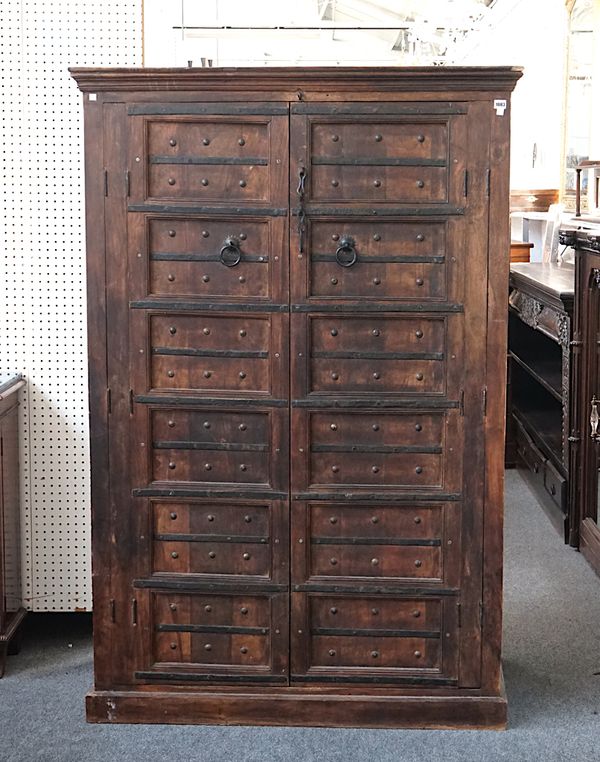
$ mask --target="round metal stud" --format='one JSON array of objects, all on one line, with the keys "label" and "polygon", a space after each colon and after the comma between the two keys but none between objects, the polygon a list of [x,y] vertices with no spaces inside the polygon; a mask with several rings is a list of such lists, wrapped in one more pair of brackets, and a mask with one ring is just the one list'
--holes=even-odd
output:
[{"label": "round metal stud", "polygon": [[338,330],[334,328],[335,329],[331,329],[330,334],[335,337],[336,336],[338,335]]},{"label": "round metal stud", "polygon": [[239,333],[240,337],[244,338],[247,334],[247,331],[243,329],[239,331]]},{"label": "round metal stud", "polygon": [[175,280],[175,276],[171,274],[168,274],[167,279],[170,282],[174,282]]},{"label": "round metal stud", "polygon": [[240,652],[243,654],[247,654],[248,650],[248,648],[244,646],[243,646],[240,648]]},{"label": "round metal stud", "polygon": [[210,335],[211,332],[209,328],[205,327],[203,330],[203,334],[206,335]]},{"label": "round metal stud", "polygon": [[377,242],[379,242],[381,239],[381,235],[377,234],[374,234],[373,236],[373,240]]},{"label": "round metal stud", "polygon": [[171,557],[174,559],[177,559],[179,556],[178,552],[174,551],[171,553]]},{"label": "round metal stud", "polygon": [[420,651],[416,650],[414,653],[415,658],[421,658],[422,655]]},{"label": "round metal stud", "polygon": [[414,519],[414,523],[417,524],[417,525],[422,523],[422,520],[420,516],[415,516]]},{"label": "round metal stud", "polygon": [[242,241],[247,239],[247,234],[245,233],[240,233],[239,237]]},{"label": "round metal stud", "polygon": [[212,372],[207,370],[203,372],[203,376],[207,379],[211,377],[212,376]]},{"label": "round metal stud", "polygon": [[380,565],[379,564],[379,559],[377,558],[373,558],[371,561],[371,565],[376,566]]},{"label": "round metal stud", "polygon": [[329,520],[332,525],[334,525],[336,524],[338,520],[337,517],[333,516],[331,516]]},{"label": "round metal stud", "polygon": [[328,652],[328,653],[330,657],[334,657],[336,655],[336,651],[334,649],[330,649]]},{"label": "round metal stud", "polygon": [[244,518],[244,521],[247,523],[251,523],[252,521],[252,517],[250,515],[246,515]]},{"label": "round metal stud", "polygon": [[375,139],[376,142],[381,142],[382,140],[383,139],[381,134],[376,134],[374,139]]},{"label": "round metal stud", "polygon": [[243,188],[246,187],[247,183],[246,181],[242,179],[242,180],[239,181],[239,186]]},{"label": "round metal stud", "polygon": [[330,608],[330,613],[334,615],[338,613],[338,610],[336,606]]},{"label": "round metal stud", "polygon": [[415,469],[415,473],[417,474],[421,474],[423,470],[424,469],[420,466],[417,466]]},{"label": "round metal stud", "polygon": [[212,645],[210,644],[205,644],[204,649],[207,651],[211,651],[212,649]]},{"label": "round metal stud", "polygon": [[415,426],[415,431],[420,432],[422,431],[422,425],[418,423]]},{"label": "round metal stud", "polygon": [[379,329],[376,329],[372,330],[372,335],[375,337],[379,337],[380,335],[380,331]]},{"label": "round metal stud", "polygon": [[372,430],[375,431],[379,431],[380,429],[380,428],[379,424],[373,424],[372,426]]},{"label": "round metal stud", "polygon": [[241,423],[238,428],[239,428],[240,431],[246,431],[247,429],[247,424],[243,423]]},{"label": "round metal stud", "polygon": [[172,602],[169,606],[170,610],[172,611],[176,611],[177,609],[177,605],[173,603]]},{"label": "round metal stud", "polygon": [[169,378],[173,378],[175,376],[175,372],[173,370],[169,370],[167,373],[167,375]]},{"label": "round metal stud", "polygon": [[204,607],[205,612],[209,613],[212,612],[212,606],[208,604]]},{"label": "round metal stud", "polygon": [[203,178],[201,181],[202,186],[206,187],[207,186],[209,185],[209,181],[207,178]]},{"label": "round metal stud", "polygon": [[238,145],[243,146],[244,146],[246,142],[244,138],[239,138],[238,141]]},{"label": "round metal stud", "polygon": [[171,229],[171,230],[168,231],[168,236],[171,237],[175,237],[176,235],[176,231]]},{"label": "round metal stud", "polygon": [[375,187],[381,187],[381,181],[378,179],[377,179],[373,181],[374,188]]},{"label": "round metal stud", "polygon": [[244,472],[247,471],[247,465],[245,464],[241,464],[240,467],[240,471]]},{"label": "round metal stud", "polygon": [[240,371],[242,372],[239,372],[239,378],[243,380],[244,379],[248,376],[247,375],[244,371]]},{"label": "round metal stud", "polygon": [[210,143],[210,139],[206,138],[204,138],[202,142],[203,142],[203,145],[208,146]]},{"label": "round metal stud", "polygon": [[331,181],[331,185],[334,187],[338,187],[339,185],[339,181],[335,179]]},{"label": "round metal stud", "polygon": [[333,234],[332,236],[332,240],[334,241],[338,241],[340,237],[339,234]]},{"label": "round metal stud", "polygon": [[414,564],[416,568],[420,568],[422,565],[422,561],[420,560],[415,560]]},{"label": "round metal stud", "polygon": [[373,284],[375,285],[379,285],[381,284],[381,280],[379,277],[375,277],[374,279],[373,277]]},{"label": "round metal stud", "polygon": [[243,555],[243,559],[246,560],[250,560],[251,556],[250,553],[246,552]]},{"label": "round metal stud", "polygon": [[171,642],[170,644],[170,648],[173,650],[176,650],[177,648],[177,644],[175,642]]},{"label": "round metal stud", "polygon": [[419,233],[416,237],[417,242],[422,242],[425,240],[425,236],[423,234]]},{"label": "round metal stud", "polygon": [[338,142],[339,140],[339,135],[335,134],[334,133],[331,137],[332,142]]},{"label": "round metal stud", "polygon": [[339,378],[339,374],[334,372],[332,373],[331,374],[331,378],[334,380],[338,380]]},{"label": "round metal stud", "polygon": [[379,613],[379,609],[375,607],[371,609],[371,613],[374,615],[378,615]]},{"label": "round metal stud", "polygon": [[172,461],[168,463],[168,468],[172,470],[174,470],[176,467],[176,463]]},{"label": "round metal stud", "polygon": [[379,522],[379,518],[376,516],[372,516],[371,519],[371,523],[376,524]]},{"label": "round metal stud", "polygon": [[419,278],[416,278],[415,282],[417,286],[422,286],[424,283],[424,279],[421,277],[417,277]]},{"label": "round metal stud", "polygon": [[412,616],[415,618],[419,618],[421,614],[421,613],[419,610],[415,609],[414,611],[413,609]]},{"label": "round metal stud", "polygon": [[203,230],[202,233],[202,237],[207,238],[208,238],[210,234],[209,231]]},{"label": "round metal stud", "polygon": [[418,134],[417,137],[417,141],[421,143],[423,143],[425,140],[425,136],[422,134]]},{"label": "round metal stud", "polygon": [[415,331],[415,336],[419,339],[423,338],[424,333],[423,332],[423,331],[419,329]]},{"label": "round metal stud", "polygon": [[380,654],[379,653],[379,652],[374,650],[374,651],[371,652],[371,657],[374,658],[378,658]]},{"label": "round metal stud", "polygon": [[171,520],[176,520],[178,517],[177,513],[175,512],[171,512],[170,515]]},{"label": "round metal stud", "polygon": [[211,471],[212,469],[212,465],[209,463],[205,463],[205,465],[204,467],[206,471]]},{"label": "round metal stud", "polygon": [[213,551],[208,552],[209,558],[214,559],[216,557],[216,553]]},{"label": "round metal stud", "polygon": [[208,421],[204,421],[203,426],[206,429],[210,429],[211,427],[211,423]]},{"label": "round metal stud", "polygon": [[339,466],[335,465],[334,464],[331,468],[331,471],[334,473],[338,473],[339,471]]},{"label": "round metal stud", "polygon": [[381,378],[381,374],[379,372],[375,372],[373,373],[373,377],[375,380],[379,380]]},{"label": "round metal stud", "polygon": [[209,522],[213,522],[215,520],[215,516],[213,514],[209,514],[207,517],[207,519]]},{"label": "round metal stud", "polygon": [[210,277],[207,275],[203,275],[202,280],[205,284],[206,283],[210,282]]},{"label": "round metal stud", "polygon": [[330,564],[336,566],[338,562],[336,558],[331,558],[330,560]]},{"label": "round metal stud", "polygon": [[416,182],[416,186],[421,189],[424,188],[425,183],[424,182],[423,180],[419,180]]},{"label": "round metal stud", "polygon": [[175,147],[177,144],[177,140],[173,138],[172,138],[169,140],[169,144],[171,147]]},{"label": "round metal stud", "polygon": [[423,377],[423,373],[420,372],[416,374],[416,379],[419,381],[423,380],[424,376]]},{"label": "round metal stud", "polygon": [[171,335],[175,335],[177,333],[177,329],[175,326],[171,326],[170,328],[169,326],[169,332]]},{"label": "round metal stud", "polygon": [[172,186],[174,186],[176,183],[176,179],[174,178],[168,178],[168,184]]},{"label": "round metal stud", "polygon": [[330,425],[330,429],[333,431],[337,431],[338,427],[337,424],[333,423],[331,424]]},{"label": "round metal stud", "polygon": [[242,607],[240,610],[241,614],[243,615],[247,615],[248,613],[248,608],[246,607]]}]

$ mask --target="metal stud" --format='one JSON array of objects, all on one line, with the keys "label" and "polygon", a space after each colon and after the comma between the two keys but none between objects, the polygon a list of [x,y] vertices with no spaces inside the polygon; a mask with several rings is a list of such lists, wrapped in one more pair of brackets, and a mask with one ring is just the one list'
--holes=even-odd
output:
[{"label": "metal stud", "polygon": [[377,179],[373,181],[374,188],[375,187],[380,187],[381,185],[381,181],[378,179]]},{"label": "metal stud", "polygon": [[174,178],[168,178],[168,184],[172,186],[174,186],[176,183],[176,179]]},{"label": "metal stud", "polygon": [[172,470],[174,470],[176,467],[176,463],[172,461],[168,463],[168,468]]},{"label": "metal stud", "polygon": [[379,372],[375,372],[373,373],[373,377],[375,380],[379,380],[381,378],[381,374]]},{"label": "metal stud", "polygon": [[240,610],[241,614],[243,615],[247,615],[248,613],[248,608],[246,607],[242,607]]},{"label": "metal stud", "polygon": [[381,284],[381,280],[379,277],[375,277],[374,279],[373,277],[373,284],[375,285],[379,285]]},{"label": "metal stud", "polygon": [[253,518],[249,515],[247,515],[244,517],[244,521],[247,523],[251,523],[252,519]]},{"label": "metal stud", "polygon": [[206,283],[210,282],[210,278],[207,274],[203,275],[202,280],[205,284]]},{"label": "metal stud", "polygon": [[371,467],[371,470],[374,474],[379,473],[380,469],[378,466],[375,465]]},{"label": "metal stud", "polygon": [[244,338],[247,334],[247,331],[243,329],[239,331],[239,333],[240,337]]},{"label": "metal stud", "polygon": [[379,653],[379,652],[374,650],[374,651],[371,652],[371,657],[374,658],[378,658],[380,654]]},{"label": "metal stud", "polygon": [[379,337],[380,335],[380,331],[379,329],[376,329],[372,330],[372,335],[375,337]]},{"label": "metal stud", "polygon": [[337,424],[333,423],[331,424],[330,425],[330,429],[333,431],[337,431],[338,427]]},{"label": "metal stud", "polygon": [[210,335],[211,332],[209,328],[205,327],[203,330],[203,334],[206,335]]},{"label": "metal stud", "polygon": [[422,242],[425,240],[425,236],[423,234],[419,233],[416,237],[417,242]]},{"label": "metal stud", "polygon": [[332,240],[334,241],[338,241],[340,237],[339,234],[333,234],[332,236]]},{"label": "metal stud", "polygon": [[331,328],[330,334],[335,337],[336,336],[338,335],[338,330],[334,328],[332,330]]},{"label": "metal stud", "polygon": [[336,606],[330,608],[330,613],[334,615],[338,613],[338,610]]},{"label": "metal stud", "polygon": [[207,517],[207,519],[209,522],[213,522],[215,520],[215,516],[213,514],[209,514]]},{"label": "metal stud", "polygon": [[422,561],[417,559],[418,560],[415,560],[414,564],[416,568],[420,568],[422,565]]},{"label": "metal stud", "polygon": [[210,139],[206,138],[204,138],[202,142],[203,142],[203,145],[208,146],[210,143]]},{"label": "metal stud", "polygon": [[242,284],[246,282],[246,278],[243,276],[239,276],[238,279],[239,282],[242,283]]},{"label": "metal stud", "polygon": [[177,609],[177,605],[173,603],[172,602],[169,606],[170,610],[172,611],[176,611]]},{"label": "metal stud", "polygon": [[422,134],[418,134],[417,137],[417,141],[421,143],[423,143],[425,140],[425,136]]},{"label": "metal stud", "polygon": [[379,609],[375,607],[371,609],[371,613],[374,615],[378,615],[379,613]]},{"label": "metal stud", "polygon": [[206,429],[210,429],[211,427],[211,423],[208,421],[204,421],[203,426]]},{"label": "metal stud", "polygon": [[419,381],[423,380],[424,376],[423,377],[423,373],[420,372],[416,374],[416,379]]},{"label": "metal stud", "polygon": [[174,282],[175,280],[175,276],[171,274],[168,274],[167,279],[170,282]]},{"label": "metal stud", "polygon": [[382,140],[382,135],[380,134],[376,134],[374,139],[375,139],[376,142],[381,142]]},{"label": "metal stud", "polygon": [[244,138],[239,138],[238,141],[238,145],[243,146],[245,145],[245,141],[246,142]]},{"label": "metal stud", "polygon": [[178,517],[177,513],[175,512],[171,512],[170,515],[171,520],[176,520]]},{"label": "metal stud", "polygon": [[376,524],[379,522],[379,518],[376,516],[372,516],[371,519],[371,523]]},{"label": "metal stud", "polygon": [[424,279],[421,277],[417,277],[419,278],[416,278],[415,282],[417,286],[422,286],[424,283]]},{"label": "metal stud", "polygon": [[330,560],[330,564],[336,566],[338,562],[336,558],[332,557]]},{"label": "metal stud", "polygon": [[177,648],[177,644],[175,642],[171,642],[170,644],[170,648],[173,650],[176,650]]},{"label": "metal stud", "polygon": [[420,651],[416,650],[414,653],[415,658],[421,658],[422,655]]},{"label": "metal stud", "polygon": [[205,612],[210,613],[212,610],[212,606],[208,604],[204,607]]},{"label": "metal stud", "polygon": [[209,181],[207,178],[203,178],[201,181],[202,186],[206,187],[207,186],[209,185]]},{"label": "metal stud", "polygon": [[203,376],[207,379],[211,377],[212,376],[212,372],[207,370],[203,372]]},{"label": "metal stud", "polygon": [[421,613],[419,610],[415,609],[414,611],[413,609],[412,616],[415,618],[419,618],[421,614]]},{"label": "metal stud", "polygon": [[418,423],[415,426],[415,431],[420,432],[422,431],[422,425]]},{"label": "metal stud", "polygon": [[177,140],[173,138],[172,138],[169,140],[169,144],[171,147],[175,147],[177,144]]},{"label": "metal stud", "polygon": [[371,565],[376,566],[380,565],[379,564],[379,562],[378,558],[373,558],[371,561]]},{"label": "metal stud", "polygon": [[332,142],[338,142],[339,140],[339,135],[335,134],[334,133],[331,137]]},{"label": "metal stud", "polygon": [[423,189],[425,184],[423,180],[418,180],[416,183],[416,185],[417,187]]},{"label": "metal stud", "polygon": [[247,465],[245,464],[241,464],[240,467],[240,471],[244,472],[247,471]]},{"label": "metal stud", "polygon": [[381,235],[377,234],[374,234],[373,236],[373,240],[377,242],[381,240]]},{"label": "metal stud", "polygon": [[175,335],[177,333],[177,329],[175,326],[171,326],[170,328],[169,326],[169,332],[171,335]]},{"label": "metal stud", "polygon": [[338,380],[339,378],[339,374],[335,372],[331,373],[331,378],[334,380]]},{"label": "metal stud", "polygon": [[242,179],[242,180],[239,181],[239,186],[243,188],[246,187],[247,184],[246,181]]},{"label": "metal stud", "polygon": [[334,473],[338,473],[339,471],[339,466],[335,465],[334,464],[331,468],[331,471]]},{"label": "metal stud", "polygon": [[420,516],[415,516],[414,519],[414,523],[417,524],[417,525],[422,523],[422,520]]},{"label": "metal stud", "polygon": [[168,232],[168,236],[171,237],[175,237],[176,235],[176,231],[171,229]]},{"label": "metal stud", "polygon": [[244,560],[250,560],[251,556],[250,553],[246,552],[242,556]]},{"label": "metal stud", "polygon": [[424,334],[422,330],[420,329],[419,329],[415,331],[415,336],[419,339],[421,339],[422,338]]},{"label": "metal stud", "polygon": [[339,181],[335,179],[331,181],[331,185],[334,187],[338,187],[339,185]]},{"label": "metal stud", "polygon": [[209,463],[205,463],[205,465],[204,467],[206,471],[211,471],[212,469],[212,465]]},{"label": "metal stud", "polygon": [[210,234],[209,231],[205,230],[203,230],[202,233],[202,237],[207,238],[208,238]]},{"label": "metal stud", "polygon": [[175,372],[173,370],[169,370],[167,373],[167,375],[169,378],[173,378],[175,376]]},{"label": "metal stud", "polygon": [[247,239],[247,234],[245,233],[240,233],[239,237],[242,241]]},{"label": "metal stud", "polygon": [[210,644],[205,644],[204,649],[207,651],[211,651],[212,649],[212,645]]},{"label": "metal stud", "polygon": [[171,556],[173,559],[177,559],[179,556],[178,552],[174,551],[172,553],[171,551]]},{"label": "metal stud", "polygon": [[239,428],[240,431],[246,431],[247,429],[247,424],[243,423],[241,423],[238,428]]},{"label": "metal stud", "polygon": [[213,551],[208,552],[209,558],[214,559],[216,557],[216,553]]},{"label": "metal stud", "polygon": [[331,516],[329,520],[332,525],[334,525],[336,524],[338,520],[337,517],[333,516]]},{"label": "metal stud", "polygon": [[328,652],[328,653],[330,657],[334,657],[336,655],[336,651],[334,649],[330,649]]},{"label": "metal stud", "polygon": [[246,654],[248,652],[248,648],[246,646],[242,646],[240,649],[240,651],[242,654]]},{"label": "metal stud", "polygon": [[248,376],[247,375],[244,371],[240,371],[239,374],[239,378],[243,380],[244,379]]},{"label": "metal stud", "polygon": [[415,473],[417,474],[421,474],[423,470],[424,469],[420,466],[417,466],[415,469]]},{"label": "metal stud", "polygon": [[375,431],[379,431],[380,427],[379,424],[373,424],[372,426],[372,430]]}]

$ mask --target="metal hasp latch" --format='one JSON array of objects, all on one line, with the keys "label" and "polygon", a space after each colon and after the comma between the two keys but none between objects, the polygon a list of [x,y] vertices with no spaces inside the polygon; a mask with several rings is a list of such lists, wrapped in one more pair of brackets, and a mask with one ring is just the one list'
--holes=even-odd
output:
[{"label": "metal hasp latch", "polygon": [[597,442],[600,441],[600,437],[598,434],[598,426],[600,422],[600,415],[598,409],[598,401],[594,395],[592,398],[591,402],[590,423],[591,431],[590,435],[593,440]]}]

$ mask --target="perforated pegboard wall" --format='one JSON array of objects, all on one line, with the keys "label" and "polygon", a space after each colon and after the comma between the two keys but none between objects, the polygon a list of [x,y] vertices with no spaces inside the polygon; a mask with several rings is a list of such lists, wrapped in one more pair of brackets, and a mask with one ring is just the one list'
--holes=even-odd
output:
[{"label": "perforated pegboard wall", "polygon": [[68,611],[91,608],[88,440],[82,113],[81,96],[67,70],[68,66],[130,66],[142,64],[142,0],[2,0],[0,7],[0,64],[2,72],[0,182],[2,253],[0,267],[0,293],[3,307],[0,319],[0,382],[21,371],[28,380],[28,390],[21,394],[21,454],[24,593],[27,607],[37,611]]}]

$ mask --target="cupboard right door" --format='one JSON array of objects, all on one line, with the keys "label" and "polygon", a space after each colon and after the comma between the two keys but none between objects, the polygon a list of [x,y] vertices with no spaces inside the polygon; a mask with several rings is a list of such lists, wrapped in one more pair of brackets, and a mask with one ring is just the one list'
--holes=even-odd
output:
[{"label": "cupboard right door", "polygon": [[301,104],[292,105],[290,170],[291,352],[292,414],[291,467],[291,577],[292,581],[291,682],[479,686],[481,667],[482,516],[484,487],[485,317],[487,313],[488,119],[481,119],[480,104],[455,103]]}]

